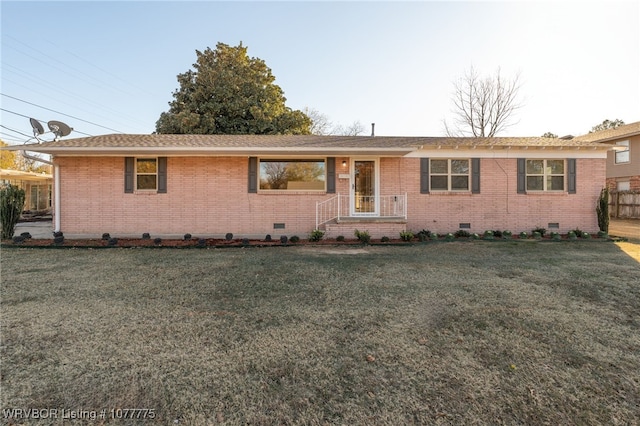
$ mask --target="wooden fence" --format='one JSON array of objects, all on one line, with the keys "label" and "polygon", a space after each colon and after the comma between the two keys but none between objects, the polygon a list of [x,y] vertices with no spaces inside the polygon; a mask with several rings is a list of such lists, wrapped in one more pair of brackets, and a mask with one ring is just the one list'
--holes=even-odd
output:
[{"label": "wooden fence", "polygon": [[632,191],[612,191],[610,194],[610,217],[615,218],[636,218],[640,219],[640,192]]}]

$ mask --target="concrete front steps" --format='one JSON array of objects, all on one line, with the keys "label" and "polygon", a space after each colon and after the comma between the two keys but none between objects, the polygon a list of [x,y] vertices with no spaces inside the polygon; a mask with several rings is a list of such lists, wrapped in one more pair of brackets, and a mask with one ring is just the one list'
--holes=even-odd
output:
[{"label": "concrete front steps", "polygon": [[394,239],[400,238],[400,232],[406,231],[406,219],[395,217],[343,217],[333,222],[327,223],[324,226],[325,234],[324,238],[333,239],[339,236],[343,236],[347,239],[351,239],[355,238],[354,232],[356,230],[369,232],[372,239],[379,239],[384,236]]}]

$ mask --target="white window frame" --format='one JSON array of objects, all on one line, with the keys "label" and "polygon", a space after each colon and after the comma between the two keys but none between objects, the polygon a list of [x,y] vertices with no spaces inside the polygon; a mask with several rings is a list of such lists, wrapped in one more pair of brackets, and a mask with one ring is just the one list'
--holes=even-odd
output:
[{"label": "white window frame", "polygon": [[[470,158],[429,158],[429,190],[432,192],[446,192],[467,193],[471,192],[472,163]],[[468,174],[452,173],[451,165],[452,161],[467,161],[468,167]],[[452,189],[452,177],[467,176],[467,189]],[[447,189],[433,188],[432,183],[432,178],[435,176],[447,176]],[[447,160],[447,173],[433,173],[432,161],[444,161]]]},{"label": "white window frame", "polygon": [[[158,157],[135,157],[134,162],[134,187],[136,192],[158,192]],[[141,160],[147,161],[152,160],[155,162],[155,173],[150,173],[138,172],[138,161]],[[155,186],[153,189],[149,188],[145,188],[141,189],[138,184],[138,176],[155,176]]]},{"label": "white window frame", "polygon": [[[527,192],[554,192],[561,193],[566,191],[567,187],[567,164],[566,160],[562,159],[556,159],[552,158],[548,159],[537,159],[527,159],[525,162],[525,187]],[[557,177],[562,175],[563,179],[563,189],[548,189],[547,185],[548,177]],[[563,174],[553,173],[549,173],[547,163],[549,161],[563,161]],[[541,174],[537,173],[528,173],[528,161],[543,161],[543,170]],[[533,189],[529,188],[528,183],[528,179],[530,176],[537,177],[541,176],[543,179],[543,189]]]},{"label": "white window frame", "polygon": [[[321,193],[327,191],[327,158],[325,157],[302,158],[298,157],[259,157],[257,160],[257,184],[258,192],[265,193],[282,193],[305,192],[316,192]],[[290,189],[289,188],[281,189],[277,189],[261,188],[262,164],[266,162],[309,162],[322,163],[324,168],[323,187],[321,188],[312,188],[308,189],[303,187]]]},{"label": "white window frame", "polygon": [[[620,150],[615,150],[614,153],[614,163],[617,164],[628,164],[630,161],[630,145],[629,140],[624,140],[626,141],[620,141],[616,142],[616,146],[622,146],[626,147],[626,149]],[[626,160],[619,160],[620,155],[626,157]]]}]

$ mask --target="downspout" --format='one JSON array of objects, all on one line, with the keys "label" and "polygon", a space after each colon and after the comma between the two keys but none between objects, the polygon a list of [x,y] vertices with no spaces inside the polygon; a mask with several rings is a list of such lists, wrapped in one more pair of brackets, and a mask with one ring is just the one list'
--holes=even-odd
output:
[{"label": "downspout", "polygon": [[20,152],[23,157],[32,160],[36,161],[53,166],[54,170],[54,232],[59,232],[61,223],[60,218],[60,171],[59,166],[55,165],[52,161],[46,160],[39,157],[30,155],[26,153],[26,151],[22,150]]}]

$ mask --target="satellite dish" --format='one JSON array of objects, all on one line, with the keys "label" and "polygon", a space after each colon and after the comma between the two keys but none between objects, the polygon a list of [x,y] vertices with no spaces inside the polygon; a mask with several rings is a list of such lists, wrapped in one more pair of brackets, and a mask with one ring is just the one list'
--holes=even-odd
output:
[{"label": "satellite dish", "polygon": [[44,129],[42,125],[37,119],[31,118],[30,117],[30,122],[34,132],[34,135],[41,135],[44,133]]},{"label": "satellite dish", "polygon": [[61,137],[69,135],[73,129],[64,123],[58,121],[52,120],[47,123],[50,130],[54,133],[55,137],[54,140],[58,140]]}]

